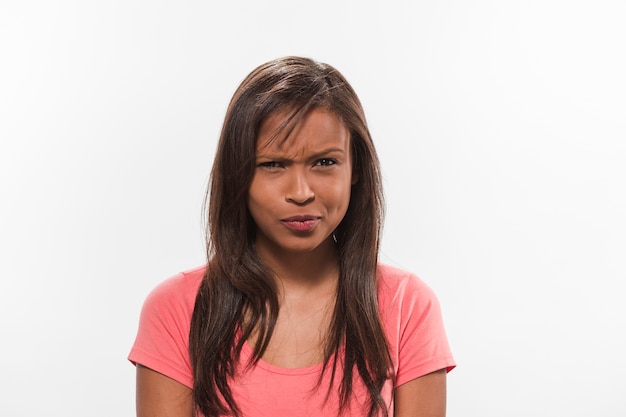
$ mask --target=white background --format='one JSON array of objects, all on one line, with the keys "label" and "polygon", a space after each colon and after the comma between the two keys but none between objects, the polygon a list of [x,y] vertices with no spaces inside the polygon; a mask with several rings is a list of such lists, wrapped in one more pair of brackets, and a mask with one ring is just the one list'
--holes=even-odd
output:
[{"label": "white background", "polygon": [[334,64],[350,81],[362,99],[383,164],[388,207],[382,259],[419,274],[439,295],[449,336],[459,367],[449,375],[448,416],[625,416],[626,310],[623,303],[626,249],[626,81],[626,7],[621,0],[439,1],[253,1],[0,1],[0,405],[1,416],[134,416],[134,368],[125,358],[134,339],[140,307],[149,289],[168,276],[204,262],[201,222],[201,202],[225,108],[239,81],[260,62],[294,53]]}]

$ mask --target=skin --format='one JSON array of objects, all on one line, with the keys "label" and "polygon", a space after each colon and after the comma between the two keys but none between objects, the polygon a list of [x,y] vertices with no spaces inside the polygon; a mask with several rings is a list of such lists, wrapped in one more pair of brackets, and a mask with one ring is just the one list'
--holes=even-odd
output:
[{"label": "skin", "polygon": [[[337,256],[331,235],[345,215],[350,199],[350,193],[353,183],[349,131],[335,115],[322,109],[315,109],[304,117],[286,139],[276,133],[286,114],[279,112],[269,117],[261,126],[257,146],[256,168],[248,195],[248,208],[257,226],[256,250],[262,261],[273,270],[277,278],[280,307],[277,324],[267,350],[261,359],[273,365],[288,368],[301,368],[322,362],[324,331],[329,326],[339,274]],[[191,417],[193,413],[193,400],[190,388],[148,368],[137,365],[137,417]],[[446,372],[441,370],[410,381],[395,389],[394,417],[445,417]],[[254,334],[249,342],[254,344]]]},{"label": "skin", "polygon": [[137,417],[193,417],[193,401],[191,389],[182,384],[147,367],[137,364],[136,371],[136,413]]},{"label": "skin", "polygon": [[442,369],[410,381],[397,387],[394,393],[394,417],[446,417],[446,370]]},{"label": "skin", "polygon": [[[343,218],[349,205],[352,182],[352,167],[350,153],[350,133],[334,114],[317,108],[305,116],[286,139],[281,135],[274,137],[284,117],[282,112],[269,117],[261,126],[257,143],[256,169],[248,192],[248,208],[257,226],[256,248],[262,259],[273,266],[282,266],[286,259],[297,258],[297,262],[312,264],[319,260],[329,264],[337,260],[330,236]],[[299,231],[290,229],[283,220],[302,215],[314,218],[311,230]]]},{"label": "skin", "polygon": [[[288,138],[276,133],[285,117],[284,113],[278,113],[268,118],[261,126],[257,143],[256,168],[248,195],[248,208],[257,226],[256,250],[262,260],[275,272],[278,282],[280,307],[277,324],[267,350],[262,359],[274,365],[287,368],[302,368],[323,361],[323,330],[329,327],[339,272],[336,252],[331,235],[343,218],[349,205],[352,182],[352,168],[350,150],[350,132],[335,115],[318,108],[310,112],[295,127]],[[291,221],[296,215],[298,219],[309,219],[304,221]]]}]

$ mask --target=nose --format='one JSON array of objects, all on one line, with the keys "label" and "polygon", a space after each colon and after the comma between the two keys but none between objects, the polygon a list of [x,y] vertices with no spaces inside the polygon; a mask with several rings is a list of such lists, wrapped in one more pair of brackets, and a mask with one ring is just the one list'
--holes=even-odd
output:
[{"label": "nose", "polygon": [[298,170],[294,170],[289,177],[289,182],[286,190],[285,197],[286,201],[292,203],[300,205],[305,204],[313,200],[315,196],[314,192],[310,185],[305,173]]}]

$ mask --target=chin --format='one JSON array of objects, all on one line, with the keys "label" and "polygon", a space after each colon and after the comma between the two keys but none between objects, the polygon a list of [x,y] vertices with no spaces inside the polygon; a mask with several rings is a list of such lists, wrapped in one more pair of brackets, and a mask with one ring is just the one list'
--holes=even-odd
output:
[{"label": "chin", "polygon": [[315,240],[295,242],[286,242],[277,246],[286,252],[297,253],[312,253],[318,250],[323,250],[326,245],[328,241],[327,239],[321,240]]},{"label": "chin", "polygon": [[286,252],[295,253],[293,254],[304,253],[311,253],[321,248],[322,245],[291,245],[287,246],[281,246],[281,249]]}]

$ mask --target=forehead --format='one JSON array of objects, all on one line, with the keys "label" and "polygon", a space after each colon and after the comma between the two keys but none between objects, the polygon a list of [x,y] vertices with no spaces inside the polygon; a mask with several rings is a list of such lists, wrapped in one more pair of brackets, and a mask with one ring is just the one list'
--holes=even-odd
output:
[{"label": "forehead", "polygon": [[261,125],[257,139],[257,153],[274,152],[294,152],[298,153],[309,150],[314,151],[332,147],[341,149],[347,152],[350,146],[350,134],[349,130],[336,114],[323,108],[316,108],[308,112],[299,120],[287,121],[293,112],[287,110],[279,111],[267,117]]}]

